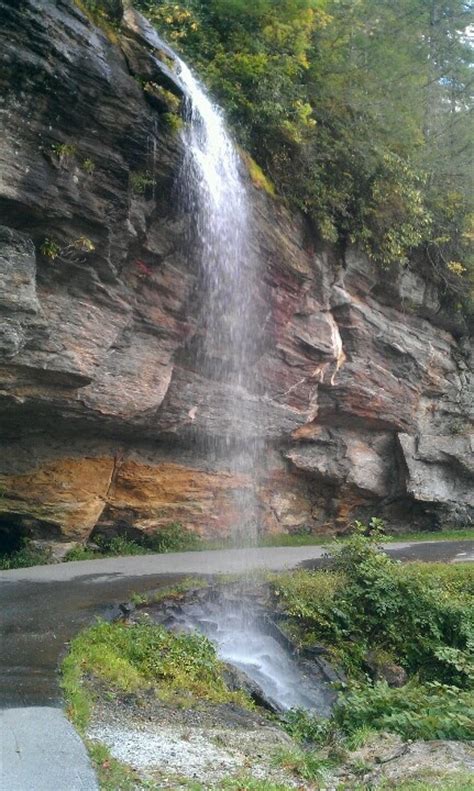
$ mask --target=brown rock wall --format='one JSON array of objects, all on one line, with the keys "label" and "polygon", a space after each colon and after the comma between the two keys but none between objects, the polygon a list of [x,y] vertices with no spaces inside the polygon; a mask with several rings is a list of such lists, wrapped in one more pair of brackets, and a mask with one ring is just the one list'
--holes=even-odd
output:
[{"label": "brown rock wall", "polygon": [[[254,207],[261,274],[256,295],[262,317],[249,391],[242,391],[242,425],[232,425],[227,387],[199,367],[196,351],[203,331],[197,266],[193,251],[183,245],[187,218],[179,215],[172,188],[182,157],[179,139],[168,127],[163,99],[151,101],[134,77],[152,67],[160,72],[139,35],[126,30],[123,50],[92,25],[71,0],[56,3],[0,1],[2,23],[0,184],[0,429],[3,439],[1,512],[37,533],[52,524],[66,537],[85,538],[96,524],[129,524],[148,531],[175,520],[206,535],[224,535],[239,518],[233,493],[250,482],[231,475],[218,444],[232,427],[236,443],[258,440],[262,460],[257,489],[260,530],[329,530],[372,515],[384,516],[391,526],[430,526],[448,521],[465,524],[472,516],[469,431],[472,425],[472,378],[468,344],[444,329],[435,287],[411,267],[381,272],[357,250],[337,251],[319,243],[303,220],[255,190]],[[151,174],[155,185],[137,193],[133,179],[140,173]],[[54,240],[59,252],[53,259],[44,253],[46,240]],[[84,168],[85,159],[94,163],[91,173]]]}]

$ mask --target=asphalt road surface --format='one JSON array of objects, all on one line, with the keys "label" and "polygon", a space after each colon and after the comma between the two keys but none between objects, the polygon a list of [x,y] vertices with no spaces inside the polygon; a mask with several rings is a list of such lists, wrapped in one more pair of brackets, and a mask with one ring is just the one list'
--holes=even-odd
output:
[{"label": "asphalt road surface", "polygon": [[[325,546],[305,546],[195,552],[114,558],[59,564],[0,572],[0,608],[2,624],[0,649],[0,735],[2,746],[0,769],[0,789],[11,791],[97,791],[98,786],[83,745],[62,711],[57,669],[69,641],[82,628],[98,617],[112,618],[117,613],[120,602],[127,601],[132,594],[171,585],[190,575],[212,575],[265,568],[276,571],[299,567],[314,568],[327,563]],[[390,554],[402,560],[458,562],[474,560],[474,541],[469,541],[420,543],[392,543],[387,547]]]}]

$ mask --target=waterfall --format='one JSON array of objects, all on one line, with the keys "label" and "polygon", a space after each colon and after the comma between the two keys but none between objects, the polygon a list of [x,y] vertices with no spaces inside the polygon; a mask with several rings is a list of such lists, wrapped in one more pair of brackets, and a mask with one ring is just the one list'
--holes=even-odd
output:
[{"label": "waterfall", "polygon": [[199,259],[201,283],[200,294],[203,300],[199,324],[202,329],[195,352],[201,372],[222,386],[224,436],[214,438],[215,449],[224,446],[226,465],[238,481],[240,475],[244,484],[237,486],[236,512],[240,516],[233,535],[244,543],[255,543],[257,516],[255,489],[257,477],[257,449],[255,437],[257,399],[248,394],[255,382],[252,367],[256,357],[257,321],[256,299],[257,285],[257,258],[253,251],[252,238],[253,218],[239,156],[229,135],[220,109],[214,105],[187,65],[177,58],[177,71],[185,93],[185,123],[181,133],[185,152],[183,165],[179,180],[182,210],[188,215],[191,227],[188,243],[190,254]]}]

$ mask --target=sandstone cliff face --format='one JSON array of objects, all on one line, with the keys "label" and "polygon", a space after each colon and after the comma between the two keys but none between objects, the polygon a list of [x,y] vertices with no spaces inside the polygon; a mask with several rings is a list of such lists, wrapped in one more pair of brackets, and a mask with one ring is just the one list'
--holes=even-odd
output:
[{"label": "sandstone cliff face", "polygon": [[[0,0],[1,36],[0,251],[0,414],[3,450],[0,462],[0,522],[49,540],[83,540],[96,528],[131,526],[147,531],[175,521],[206,535],[225,534],[237,519],[234,492],[253,483],[229,474],[218,441],[229,431],[226,387],[197,368],[195,350],[201,336],[199,274],[193,252],[182,243],[187,218],[178,214],[173,186],[182,158],[180,139],[168,123],[170,103],[179,102],[179,91],[159,54],[138,35],[135,17],[113,43],[69,0]],[[247,424],[237,427],[238,439],[250,435],[260,438],[261,474],[257,484],[262,531],[331,530],[374,514],[385,518],[390,526],[435,526],[441,522],[466,524],[473,514],[470,374],[467,340],[458,340],[440,325],[437,290],[408,268],[381,273],[355,249],[341,254],[319,245],[302,220],[254,189],[254,201],[262,275],[259,297],[264,317],[252,391],[242,395],[249,407]]]}]

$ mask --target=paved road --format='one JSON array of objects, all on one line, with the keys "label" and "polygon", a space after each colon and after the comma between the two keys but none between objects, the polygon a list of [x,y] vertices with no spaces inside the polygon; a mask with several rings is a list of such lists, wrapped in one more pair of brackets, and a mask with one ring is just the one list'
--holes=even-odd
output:
[{"label": "paved road", "polygon": [[[25,786],[22,770],[29,765],[27,771],[32,778],[44,775],[52,791],[92,791],[96,788],[80,743],[74,740],[74,735],[61,710],[61,699],[57,678],[57,667],[68,641],[96,616],[112,617],[119,603],[128,600],[132,593],[170,585],[189,575],[228,573],[265,568],[277,571],[299,566],[314,567],[323,563],[327,548],[323,546],[306,546],[196,552],[128,557],[76,562],[0,572],[0,611],[2,615],[2,637],[0,645],[0,708],[5,709],[1,723],[8,736],[4,738],[3,772],[0,787],[14,791],[43,791],[38,779]],[[403,560],[439,560],[450,562],[474,560],[474,541],[419,543],[390,543],[389,553]],[[61,734],[70,756],[67,763],[76,767],[77,775],[64,774],[61,786],[54,781],[55,772],[61,776],[61,760],[57,751],[48,757],[47,744],[54,746]],[[29,743],[38,745],[28,764],[19,763],[18,755],[26,755],[25,746]],[[21,707],[37,707],[26,712],[21,715]],[[47,736],[45,742],[38,741],[38,734]],[[38,772],[32,774],[36,759]]]}]

